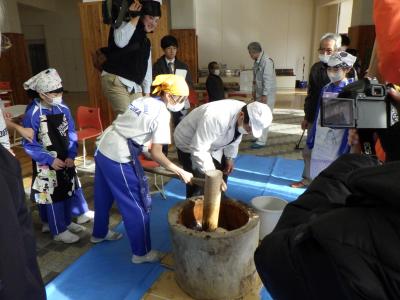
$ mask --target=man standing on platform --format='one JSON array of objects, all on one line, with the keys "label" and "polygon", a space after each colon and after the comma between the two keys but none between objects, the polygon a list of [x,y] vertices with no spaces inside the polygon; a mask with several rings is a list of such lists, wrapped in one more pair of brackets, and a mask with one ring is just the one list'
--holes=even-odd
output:
[{"label": "man standing on platform", "polygon": [[[261,44],[257,42],[253,42],[248,45],[248,50],[250,57],[254,60],[253,71],[253,98],[254,100],[268,105],[272,112],[275,104],[276,90],[276,76],[275,72],[274,63],[272,59],[262,50]],[[265,147],[267,142],[268,132],[268,128],[265,128],[262,134],[251,146],[252,149],[257,149]]]},{"label": "man standing on platform", "polygon": [[111,27],[108,42],[108,47],[102,50],[108,60],[103,64],[102,81],[102,89],[104,94],[111,104],[115,114],[121,114],[125,112],[132,100],[136,99],[144,95],[149,96],[152,81],[151,46],[150,41],[147,37],[147,33],[153,32],[156,28],[161,14],[160,2],[156,1],[141,1],[135,0],[129,7],[130,20],[121,24],[118,28]]}]

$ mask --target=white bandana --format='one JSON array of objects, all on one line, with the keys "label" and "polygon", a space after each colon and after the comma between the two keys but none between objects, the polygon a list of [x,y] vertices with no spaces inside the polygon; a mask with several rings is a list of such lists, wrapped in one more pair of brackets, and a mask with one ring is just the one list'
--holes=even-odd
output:
[{"label": "white bandana", "polygon": [[39,73],[31,78],[23,84],[24,89],[27,90],[31,89],[39,93],[46,93],[62,88],[62,81],[58,73],[55,69],[51,68],[50,68]]},{"label": "white bandana", "polygon": [[328,66],[333,67],[346,67],[351,68],[355,62],[357,58],[354,56],[346,52],[342,51],[341,52],[335,53],[331,55],[328,61]]}]

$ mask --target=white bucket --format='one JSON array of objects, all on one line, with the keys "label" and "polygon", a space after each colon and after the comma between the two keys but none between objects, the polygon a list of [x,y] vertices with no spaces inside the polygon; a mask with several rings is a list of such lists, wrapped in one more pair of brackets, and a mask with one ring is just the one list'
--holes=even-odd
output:
[{"label": "white bucket", "polygon": [[288,202],[282,199],[276,197],[270,196],[259,196],[252,199],[251,202],[252,205],[256,210],[260,217],[260,234],[259,239],[261,240],[274,229],[284,209]]}]

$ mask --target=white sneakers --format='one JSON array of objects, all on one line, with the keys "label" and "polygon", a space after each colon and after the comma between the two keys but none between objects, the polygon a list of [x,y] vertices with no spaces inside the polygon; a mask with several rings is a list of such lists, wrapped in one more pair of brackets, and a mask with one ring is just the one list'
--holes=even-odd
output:
[{"label": "white sneakers", "polygon": [[94,219],[94,211],[93,211],[90,210],[85,213],[77,217],[77,224],[83,224],[88,222]]},{"label": "white sneakers", "polygon": [[109,230],[108,229],[107,235],[103,238],[99,238],[92,236],[91,237],[90,241],[93,243],[99,243],[105,241],[105,240],[112,241],[121,239],[124,236],[120,233],[116,232]]},{"label": "white sneakers", "polygon": [[[80,237],[73,233],[78,233],[83,231],[87,229],[85,227],[72,222],[71,223],[71,224],[67,226],[67,230],[53,237],[54,240],[57,241],[69,244],[72,243],[78,242],[80,239]],[[42,226],[42,232],[45,233],[50,231],[48,223],[43,223]]]},{"label": "white sneakers", "polygon": [[67,230],[63,232],[55,236],[54,235],[54,240],[57,241],[63,242],[69,244],[73,243],[78,242],[80,238],[76,235],[72,233],[68,230]]},{"label": "white sneakers", "polygon": [[152,250],[143,256],[139,256],[133,255],[132,258],[132,263],[137,264],[149,262],[155,262],[161,260],[165,255],[165,253],[156,250]]},{"label": "white sneakers", "polygon": [[67,226],[68,230],[72,232],[73,233],[78,233],[86,230],[86,228],[84,226],[77,224],[73,222],[71,222],[70,225]]}]

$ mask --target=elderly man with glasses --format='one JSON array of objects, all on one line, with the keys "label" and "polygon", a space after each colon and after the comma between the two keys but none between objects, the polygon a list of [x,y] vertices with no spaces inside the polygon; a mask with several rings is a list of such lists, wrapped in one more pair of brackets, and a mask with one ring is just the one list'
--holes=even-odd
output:
[{"label": "elderly man with glasses", "polygon": [[[321,37],[318,51],[319,55],[319,61],[314,64],[311,68],[309,76],[307,95],[305,99],[304,107],[305,117],[301,124],[301,128],[304,130],[309,130],[314,122],[316,115],[317,104],[321,93],[322,88],[330,82],[330,80],[327,74],[327,63],[331,55],[337,52],[341,45],[341,37],[339,34],[327,33]],[[297,188],[306,187],[310,182],[310,170],[311,150],[305,145],[303,152],[303,157],[305,165],[301,181],[291,184],[291,187]]]}]

